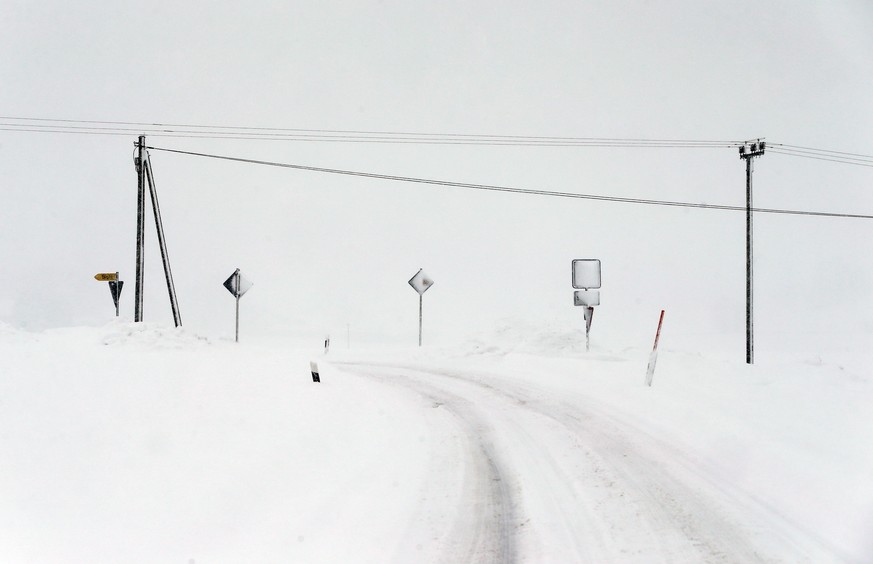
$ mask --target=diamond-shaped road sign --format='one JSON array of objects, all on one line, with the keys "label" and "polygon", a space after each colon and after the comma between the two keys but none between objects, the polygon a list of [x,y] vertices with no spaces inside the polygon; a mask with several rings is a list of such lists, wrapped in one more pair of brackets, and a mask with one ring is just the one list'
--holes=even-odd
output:
[{"label": "diamond-shaped road sign", "polygon": [[433,285],[434,281],[424,273],[421,268],[408,282],[413,289],[420,295],[424,295],[422,294]]},{"label": "diamond-shaped road sign", "polygon": [[242,276],[239,269],[236,270],[223,284],[226,289],[235,297],[242,297],[254,284]]}]

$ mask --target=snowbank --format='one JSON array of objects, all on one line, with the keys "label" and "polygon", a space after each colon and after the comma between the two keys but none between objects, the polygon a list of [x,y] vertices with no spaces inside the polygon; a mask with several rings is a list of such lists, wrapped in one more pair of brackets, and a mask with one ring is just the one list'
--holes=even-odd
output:
[{"label": "snowbank", "polygon": [[[419,500],[421,485],[451,471],[452,442],[435,430],[440,410],[427,400],[351,374],[334,362],[372,363],[416,367],[494,384],[501,381],[605,415],[638,432],[640,449],[650,440],[672,445],[676,464],[708,481],[738,503],[732,511],[766,512],[798,536],[797,542],[823,547],[836,560],[866,562],[873,558],[873,442],[868,439],[873,423],[873,380],[866,352],[843,351],[846,363],[831,359],[761,363],[752,366],[666,349],[660,356],[652,388],[645,387],[646,348],[613,351],[598,347],[589,355],[579,348],[578,336],[503,328],[503,338],[484,338],[461,348],[322,352],[255,343],[212,342],[181,330],[141,324],[114,323],[100,328],[77,328],[29,334],[0,325],[0,561],[9,562],[305,562],[438,561],[434,540],[404,534],[410,518],[433,519],[436,538],[440,514],[457,513],[459,500],[447,492],[444,500]],[[319,362],[322,383],[314,385],[309,374],[309,360]]]}]

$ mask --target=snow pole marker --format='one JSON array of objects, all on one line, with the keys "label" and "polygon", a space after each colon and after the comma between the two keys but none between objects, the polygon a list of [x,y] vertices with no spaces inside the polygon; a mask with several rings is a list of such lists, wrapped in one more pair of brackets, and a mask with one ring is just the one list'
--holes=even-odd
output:
[{"label": "snow pole marker", "polygon": [[647,386],[651,387],[657,358],[657,349],[665,312],[664,310],[661,310],[660,316],[655,338],[653,349],[650,355],[647,371],[646,382]]},{"label": "snow pole marker", "polygon": [[328,354],[330,346],[330,338],[331,337],[327,336],[324,341],[324,354]]},{"label": "snow pole marker", "polygon": [[313,382],[318,383],[320,382],[319,370],[316,362],[310,360],[310,368]]}]

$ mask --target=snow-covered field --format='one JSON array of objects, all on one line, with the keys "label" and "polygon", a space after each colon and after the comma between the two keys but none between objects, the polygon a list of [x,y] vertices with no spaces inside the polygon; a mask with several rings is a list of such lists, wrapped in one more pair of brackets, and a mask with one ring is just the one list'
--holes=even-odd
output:
[{"label": "snow-covered field", "polygon": [[[0,562],[184,563],[253,562],[873,562],[873,375],[870,337],[860,337],[840,355],[745,364],[688,350],[662,349],[652,387],[643,386],[649,351],[597,345],[586,354],[574,334],[530,340],[499,334],[453,348],[341,350],[300,349],[267,341],[239,343],[203,339],[185,331],[144,324],[115,323],[99,328],[72,328],[31,334],[0,325]],[[313,383],[308,370],[311,359],[320,365],[321,383]]]}]

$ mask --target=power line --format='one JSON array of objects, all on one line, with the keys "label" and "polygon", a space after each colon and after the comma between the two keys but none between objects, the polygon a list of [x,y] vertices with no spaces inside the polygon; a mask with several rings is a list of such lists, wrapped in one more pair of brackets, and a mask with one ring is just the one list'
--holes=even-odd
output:
[{"label": "power line", "polygon": [[831,158],[827,156],[821,156],[816,154],[782,150],[778,148],[769,148],[768,152],[802,158],[817,160],[868,167],[873,167],[873,161],[851,160],[836,158]]},{"label": "power line", "polygon": [[4,124],[0,124],[0,131],[24,132],[37,133],[51,133],[89,135],[123,136],[130,137],[130,133],[126,132],[119,132],[79,131],[73,131],[57,130],[59,131],[40,129],[16,128],[4,126]]},{"label": "power line", "polygon": [[90,135],[129,136],[133,131],[155,137],[185,139],[228,140],[287,141],[296,142],[391,144],[418,145],[442,145],[528,147],[573,147],[604,148],[662,148],[666,149],[685,148],[732,148],[736,145],[726,143],[721,145],[705,145],[694,143],[660,144],[617,141],[561,142],[485,139],[424,138],[378,137],[354,137],[305,135],[251,134],[252,135],[206,133],[193,131],[157,130],[120,130],[58,129],[9,128],[6,124],[0,124],[0,131],[7,131]]},{"label": "power line", "polygon": [[[65,119],[54,118],[0,116],[0,131],[58,134],[125,136],[135,133],[171,139],[232,140],[355,144],[375,144],[508,147],[665,149],[730,148],[742,146],[741,141],[704,139],[651,139],[635,137],[626,138],[496,135],[394,131],[286,128],[149,122]],[[873,155],[770,142],[767,147],[776,154],[858,166],[873,167]]]},{"label": "power line", "polygon": [[838,155],[861,157],[869,159],[873,159],[873,155],[868,155],[838,151],[808,147],[785,144],[777,143],[771,143],[770,146],[774,146],[774,145],[790,149],[799,149],[808,151],[812,151],[820,153],[828,153]]},{"label": "power line", "polygon": [[[318,167],[226,156],[150,146],[150,150],[245,163],[307,171],[403,182],[470,189],[511,193],[623,203],[677,207],[736,211],[746,211],[746,206],[736,206],[649,199],[550,191],[546,190],[517,188],[495,185],[467,183],[356,171]],[[871,215],[780,209],[776,208],[753,208],[753,212],[775,214],[862,219],[873,219]]]},{"label": "power line", "polygon": [[840,161],[864,163],[867,164],[873,164],[873,158],[840,156],[827,153],[809,151],[805,150],[791,149],[785,149],[781,147],[777,147],[774,149],[780,151],[784,154],[790,154],[800,156],[805,155],[832,158]]},{"label": "power line", "polygon": [[33,124],[23,125],[0,123],[0,131],[97,135],[129,135],[133,133],[146,134],[152,137],[206,139],[314,142],[388,144],[447,145],[554,147],[652,148],[731,148],[737,145],[729,141],[717,143],[692,141],[642,140],[599,138],[565,138],[526,138],[519,136],[497,136],[493,137],[449,134],[442,136],[438,134],[425,134],[421,137],[396,135],[387,133],[378,135],[374,132],[362,135],[317,134],[292,134],[249,132],[223,132],[196,130],[67,126]]},{"label": "power line", "polygon": [[[82,120],[0,116],[0,120],[8,120],[26,122],[54,123],[56,125],[16,124],[0,124],[8,126],[50,127],[66,129],[76,127],[56,124],[76,124],[89,126],[79,129],[107,129],[129,131],[141,131],[141,127],[162,128],[154,131],[167,131],[167,128],[183,128],[187,130],[230,130],[225,132],[212,132],[223,135],[244,132],[248,135],[261,136],[275,136],[277,133],[263,133],[270,132],[324,136],[328,135],[363,136],[369,137],[376,136],[428,138],[447,139],[505,140],[535,142],[623,143],[653,145],[693,145],[725,147],[742,145],[741,141],[719,140],[656,139],[636,138],[574,137],[505,135],[466,134],[454,133],[432,133],[393,131],[339,130],[324,129],[278,128],[238,126],[181,124],[173,124],[138,122]],[[105,128],[106,125],[117,126],[136,126],[136,129],[125,129],[117,127]],[[185,131],[192,134],[197,131]]]}]

